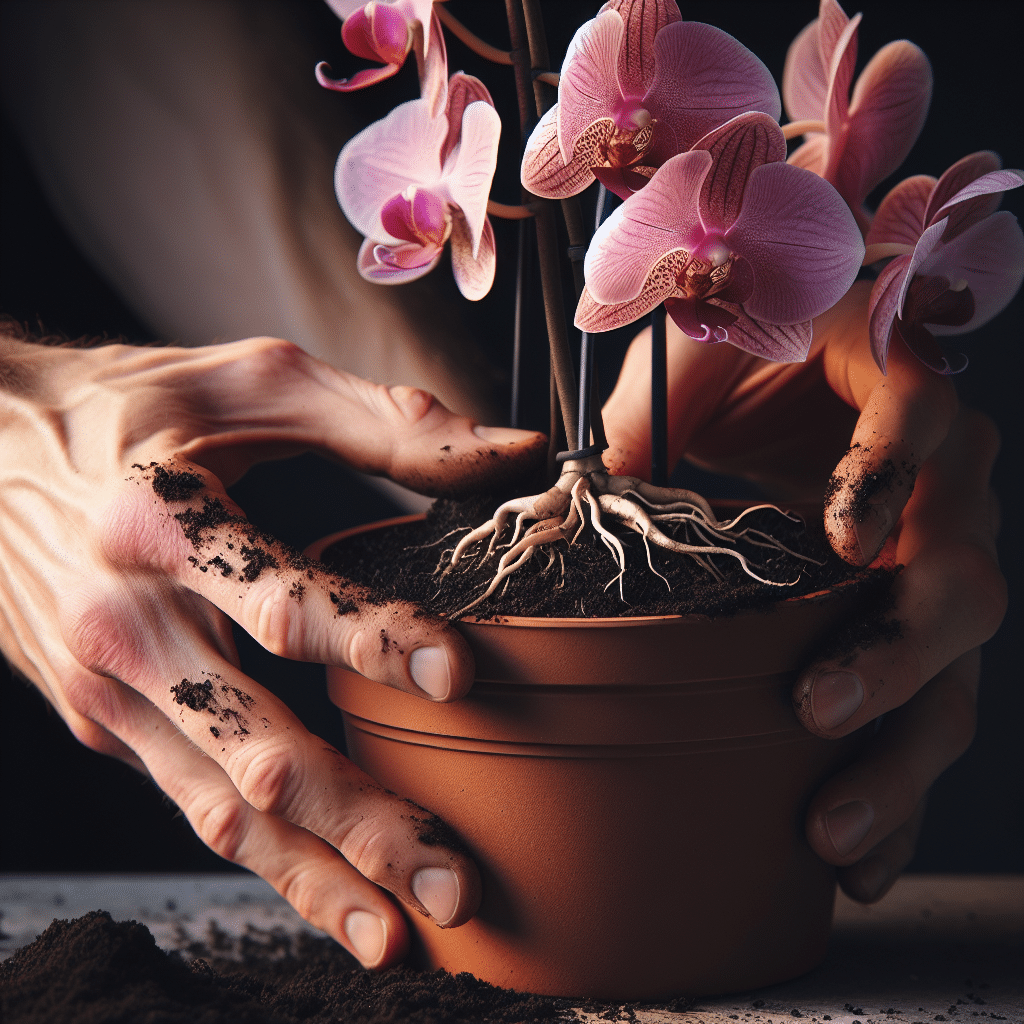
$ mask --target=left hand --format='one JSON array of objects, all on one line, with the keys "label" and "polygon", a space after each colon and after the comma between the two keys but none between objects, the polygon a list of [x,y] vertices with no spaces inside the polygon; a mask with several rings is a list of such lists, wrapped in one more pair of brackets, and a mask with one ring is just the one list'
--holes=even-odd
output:
[{"label": "left hand", "polygon": [[[980,662],[978,646],[994,634],[1006,609],[1006,588],[994,552],[1000,513],[988,480],[998,447],[997,430],[986,416],[959,406],[951,381],[930,371],[900,344],[891,348],[887,377],[873,363],[867,338],[867,300],[871,283],[863,282],[815,322],[815,338],[806,363],[768,363],[726,344],[707,346],[687,338],[668,320],[669,464],[683,457],[703,467],[753,480],[779,500],[819,500],[826,494],[825,525],[832,546],[847,562],[863,566],[874,558],[891,532],[902,570],[893,587],[895,638],[882,639],[842,660],[824,660],[804,668],[793,694],[798,717],[811,732],[826,738],[839,738],[886,714],[878,733],[856,763],[825,783],[812,800],[806,820],[807,839],[821,858],[839,867],[839,883],[852,898],[869,903],[881,897],[912,857],[928,790],[940,773],[962,754],[973,737]],[[647,476],[650,456],[650,336],[647,330],[635,339],[604,413],[610,447],[604,461],[614,473]]]}]

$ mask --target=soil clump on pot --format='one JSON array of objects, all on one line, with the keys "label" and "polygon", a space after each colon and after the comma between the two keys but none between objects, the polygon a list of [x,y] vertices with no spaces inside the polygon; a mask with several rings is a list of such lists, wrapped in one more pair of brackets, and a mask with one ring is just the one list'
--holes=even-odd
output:
[{"label": "soil clump on pot", "polygon": [[[416,971],[402,966],[379,972],[363,970],[345,950],[331,941],[304,932],[293,938],[282,931],[266,932],[255,930],[237,940],[214,928],[205,942],[193,942],[177,953],[160,950],[148,928],[134,921],[115,922],[107,912],[95,911],[73,920],[55,920],[37,940],[0,965],[0,1017],[8,1024],[216,1024],[507,1024],[529,1021],[576,1021],[578,1001],[525,994],[491,986],[467,974]],[[634,1006],[586,1005],[611,1020],[635,1020]],[[688,1006],[681,1000],[658,1008],[681,1010]]]},{"label": "soil clump on pot", "polygon": [[[627,552],[627,567],[620,581],[613,557],[589,527],[573,545],[562,541],[544,550],[508,578],[492,596],[471,611],[483,619],[504,616],[590,618],[682,614],[729,615],[744,609],[764,608],[780,600],[816,593],[839,585],[869,588],[882,595],[892,581],[892,569],[859,569],[844,562],[830,548],[824,535],[821,512],[796,522],[769,508],[749,513],[743,525],[769,534],[786,547],[814,561],[759,546],[755,534],[736,545],[763,577],[784,585],[768,585],[750,577],[734,557],[719,555],[705,556],[715,569],[714,573],[690,558],[651,545],[648,551],[641,536],[623,527],[615,531]],[[422,521],[357,534],[329,546],[320,557],[334,571],[370,589],[374,601],[405,600],[417,603],[436,615],[452,616],[486,589],[494,575],[494,559],[484,564],[479,557],[466,557],[455,570],[445,573],[454,545],[469,530],[487,521],[507,495],[487,495],[460,502],[437,500]],[[672,537],[673,527],[662,527]]]}]

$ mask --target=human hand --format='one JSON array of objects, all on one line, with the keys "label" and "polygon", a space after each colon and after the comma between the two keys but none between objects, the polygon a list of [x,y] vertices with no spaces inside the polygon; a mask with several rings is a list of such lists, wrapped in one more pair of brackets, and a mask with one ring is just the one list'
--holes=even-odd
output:
[{"label": "human hand", "polygon": [[[896,561],[904,566],[893,587],[893,606],[887,615],[899,628],[845,658],[821,660],[802,671],[793,695],[798,717],[812,733],[838,739],[884,714],[878,733],[857,761],[821,787],[809,807],[805,828],[811,845],[823,859],[839,867],[839,883],[850,896],[865,903],[879,899],[911,859],[930,784],[969,746],[974,729],[980,645],[996,631],[1006,609],[1006,589],[994,553],[999,513],[989,482],[999,440],[989,418],[959,406],[950,380],[929,370],[901,346],[892,347],[887,378],[881,375],[870,356],[866,314],[870,283],[865,281],[817,321],[809,360],[800,364],[766,363],[727,345],[706,346],[684,337],[669,320],[669,464],[684,456],[703,467],[751,479],[782,500],[826,500],[824,527],[835,550],[852,564],[868,564],[892,534]],[[604,414],[610,446],[604,460],[614,472],[644,476],[649,465],[649,331],[635,340]]]},{"label": "human hand", "polygon": [[254,462],[312,449],[428,492],[447,493],[526,470],[545,449],[540,434],[475,427],[416,389],[380,387],[330,369],[284,341],[263,338],[200,349],[102,347],[91,349],[52,348],[0,337],[0,413],[4,426],[0,460],[0,645],[13,666],[41,690],[80,741],[148,773],[214,851],[262,875],[311,923],[331,934],[369,967],[394,963],[406,952],[407,923],[380,886],[444,926],[458,926],[474,914],[481,894],[477,868],[462,851],[420,841],[438,824],[427,811],[385,790],[321,740],[309,734],[286,705],[241,672],[231,633],[232,618],[272,652],[295,659],[350,666],[376,680],[436,701],[458,699],[473,679],[472,656],[458,632],[406,604],[373,605],[360,589],[253,528],[224,491]]}]

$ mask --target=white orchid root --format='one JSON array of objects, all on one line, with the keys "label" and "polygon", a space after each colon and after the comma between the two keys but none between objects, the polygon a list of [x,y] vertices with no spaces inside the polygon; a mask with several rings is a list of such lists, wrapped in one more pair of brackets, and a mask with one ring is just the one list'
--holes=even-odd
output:
[{"label": "white orchid root", "polygon": [[[731,520],[719,521],[706,499],[688,490],[658,487],[634,477],[609,475],[597,455],[587,459],[564,462],[559,480],[545,493],[510,500],[501,505],[490,519],[461,538],[448,559],[442,559],[442,579],[475,554],[482,564],[496,561],[494,574],[483,593],[450,616],[458,619],[494,594],[503,582],[545,548],[564,539],[572,545],[589,525],[607,548],[620,571],[606,586],[618,583],[623,600],[623,580],[626,568],[626,552],[619,537],[606,526],[607,520],[638,533],[643,539],[651,572],[668,582],[653,566],[651,545],[692,558],[712,575],[722,577],[709,556],[722,555],[735,559],[750,577],[770,586],[792,585],[763,577],[734,545],[741,539],[750,544],[817,564],[813,558],[790,549],[764,532],[739,525],[750,512],[767,507],[787,516],[774,506],[763,504],[748,508]],[[668,536],[659,525],[685,524],[687,542]]]}]

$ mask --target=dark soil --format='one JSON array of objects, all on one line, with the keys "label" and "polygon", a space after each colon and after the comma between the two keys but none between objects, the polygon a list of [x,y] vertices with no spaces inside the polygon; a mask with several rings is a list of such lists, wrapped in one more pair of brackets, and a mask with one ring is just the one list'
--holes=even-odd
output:
[{"label": "dark soil", "polygon": [[[331,941],[306,934],[293,939],[282,932],[252,932],[237,941],[217,929],[202,943],[193,943],[180,952],[168,953],[158,948],[148,928],[136,922],[115,922],[105,911],[95,911],[73,921],[57,920],[34,942],[0,965],[0,1018],[7,1024],[348,1024],[509,1024],[580,1019],[571,1007],[582,1002],[519,993],[491,986],[466,973],[423,972],[401,967],[379,972],[364,971],[343,949]],[[635,1006],[587,1005],[587,1009],[621,1021],[635,1020]],[[688,1006],[681,1000],[658,1008],[683,1011]]]},{"label": "dark soil", "polygon": [[[564,541],[553,546],[554,559],[542,553],[513,574],[493,596],[470,613],[484,618],[505,615],[552,617],[606,617],[700,613],[712,616],[727,615],[746,608],[764,607],[781,599],[814,593],[841,584],[887,589],[892,575],[891,571],[854,569],[831,551],[823,534],[821,513],[796,524],[773,509],[755,512],[744,522],[771,535],[791,549],[814,558],[820,565],[742,542],[739,547],[762,576],[786,585],[774,587],[748,577],[734,557],[710,556],[718,574],[713,574],[690,558],[651,546],[652,574],[642,538],[625,529],[618,532],[629,560],[620,591],[617,566],[607,549],[589,528],[574,545]],[[489,586],[495,568],[469,557],[454,571],[441,577],[455,544],[468,530],[487,521],[503,498],[500,494],[462,502],[436,501],[424,521],[359,534],[329,547],[321,557],[333,570],[370,589],[376,601],[400,599],[416,602],[435,614],[451,616]]]}]

